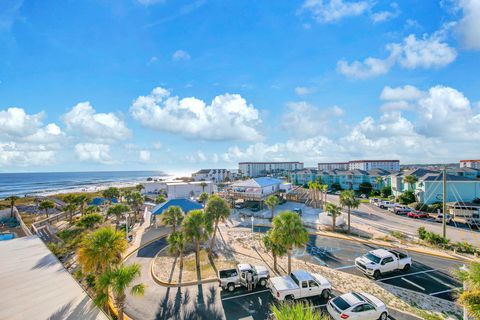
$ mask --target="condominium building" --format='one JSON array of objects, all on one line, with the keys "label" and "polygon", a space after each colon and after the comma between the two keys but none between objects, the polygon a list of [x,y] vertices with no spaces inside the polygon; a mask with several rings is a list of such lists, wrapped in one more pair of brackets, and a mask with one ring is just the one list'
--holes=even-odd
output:
[{"label": "condominium building", "polygon": [[209,181],[218,182],[231,181],[235,180],[236,176],[236,174],[226,169],[202,169],[192,174],[192,179],[195,181]]},{"label": "condominium building", "polygon": [[480,160],[460,160],[460,168],[469,168],[480,169]]},{"label": "condominium building", "polygon": [[348,166],[349,164],[349,170],[353,170],[357,169],[362,170],[381,169],[391,171],[399,171],[400,169],[400,164],[399,160],[356,160],[352,161],[349,161]]},{"label": "condominium building", "polygon": [[256,177],[263,176],[267,174],[276,174],[293,171],[303,169],[304,164],[301,162],[239,162],[239,170],[240,174],[250,177]]},{"label": "condominium building", "polygon": [[318,170],[323,171],[336,170],[334,169],[344,170],[348,170],[349,166],[349,163],[347,162],[332,162],[330,163],[318,163]]}]

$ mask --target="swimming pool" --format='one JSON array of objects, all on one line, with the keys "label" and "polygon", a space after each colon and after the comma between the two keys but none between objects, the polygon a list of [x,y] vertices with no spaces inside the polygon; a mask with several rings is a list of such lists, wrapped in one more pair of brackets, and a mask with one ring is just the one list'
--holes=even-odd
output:
[{"label": "swimming pool", "polygon": [[0,234],[0,241],[5,240],[10,240],[14,238],[15,237],[13,233],[2,233],[4,234]]}]

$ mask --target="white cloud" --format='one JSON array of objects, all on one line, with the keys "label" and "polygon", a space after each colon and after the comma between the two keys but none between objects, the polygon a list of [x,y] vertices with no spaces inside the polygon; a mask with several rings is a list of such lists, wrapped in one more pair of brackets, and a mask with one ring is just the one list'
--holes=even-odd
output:
[{"label": "white cloud", "polygon": [[158,150],[159,149],[163,148],[162,147],[162,143],[158,142],[154,142],[156,143],[153,143],[153,148]]},{"label": "white cloud", "polygon": [[314,92],[315,91],[314,88],[308,87],[299,86],[294,89],[296,94],[301,96],[310,94]]},{"label": "white cloud", "polygon": [[133,118],[139,121],[143,126],[158,130],[178,134],[190,138],[210,140],[238,140],[255,141],[263,138],[257,128],[261,123],[258,110],[251,106],[239,94],[224,94],[215,97],[209,105],[203,101],[194,97],[190,97],[181,99],[177,96],[171,96],[169,91],[158,86],[147,96],[141,96],[136,99],[130,109]]},{"label": "white cloud", "polygon": [[172,58],[174,61],[185,60],[190,60],[191,58],[190,54],[187,52],[183,50],[178,50],[173,53]]},{"label": "white cloud", "polygon": [[147,162],[150,161],[151,155],[150,151],[146,150],[140,150],[139,153],[139,160],[143,162]]},{"label": "white cloud", "polygon": [[0,166],[5,167],[10,166],[21,167],[50,165],[56,162],[56,149],[49,145],[28,144],[11,142],[4,143],[0,142]]},{"label": "white cloud", "polygon": [[417,39],[415,35],[411,34],[403,39],[402,43],[391,43],[386,46],[386,50],[390,53],[386,59],[379,59],[370,57],[365,59],[363,62],[357,61],[350,63],[343,59],[337,63],[337,68],[339,72],[349,77],[362,79],[377,76],[388,73],[391,68],[396,64],[408,69],[424,68],[426,69],[443,67],[449,64],[455,60],[457,55],[456,50],[443,41],[445,36],[446,31],[449,26],[447,25],[430,36],[424,34],[422,38]]},{"label": "white cloud", "polygon": [[480,1],[476,0],[458,0],[458,6],[463,12],[463,16],[457,25],[456,30],[459,34],[463,44],[466,48],[471,49],[480,50]]},{"label": "white cloud", "polygon": [[422,91],[411,85],[404,85],[406,86],[393,88],[389,86],[385,86],[381,92],[380,99],[385,100],[415,100],[421,98],[424,94]]},{"label": "white cloud", "polygon": [[77,104],[68,112],[62,116],[62,119],[66,125],[67,130],[73,133],[77,133],[89,139],[101,142],[109,141],[122,140],[130,137],[131,132],[126,126],[123,120],[113,113],[97,113],[88,101]]},{"label": "white cloud", "polygon": [[87,161],[96,162],[104,164],[110,164],[114,162],[110,154],[110,145],[106,144],[92,143],[80,143],[75,145],[75,153],[80,161]]},{"label": "white cloud", "polygon": [[371,5],[368,1],[355,1],[333,0],[306,0],[302,6],[301,11],[309,11],[312,15],[315,20],[321,23],[329,23],[336,22],[346,17],[350,17],[362,15],[362,14],[370,9]]},{"label": "white cloud", "polygon": [[371,14],[371,18],[374,23],[384,22],[392,19],[396,17],[400,14],[400,10],[399,5],[395,2],[394,2],[390,4],[390,6],[392,10],[390,11],[384,11],[376,12]]}]

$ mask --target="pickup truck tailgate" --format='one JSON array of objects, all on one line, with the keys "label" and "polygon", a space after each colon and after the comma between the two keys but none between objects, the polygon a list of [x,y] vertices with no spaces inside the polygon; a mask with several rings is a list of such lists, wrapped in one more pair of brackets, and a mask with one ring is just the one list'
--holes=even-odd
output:
[{"label": "pickup truck tailgate", "polygon": [[290,290],[299,288],[297,284],[288,276],[284,276],[280,277],[276,277],[270,278],[270,286],[273,287],[278,291]]}]

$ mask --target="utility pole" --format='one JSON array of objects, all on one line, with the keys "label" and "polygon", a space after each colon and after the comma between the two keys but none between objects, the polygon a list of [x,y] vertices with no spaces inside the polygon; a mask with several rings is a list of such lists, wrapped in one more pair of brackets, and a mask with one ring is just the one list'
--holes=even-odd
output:
[{"label": "utility pole", "polygon": [[443,212],[442,221],[443,233],[443,237],[446,238],[446,199],[447,195],[446,188],[446,178],[447,172],[446,167],[445,165],[443,172]]}]

